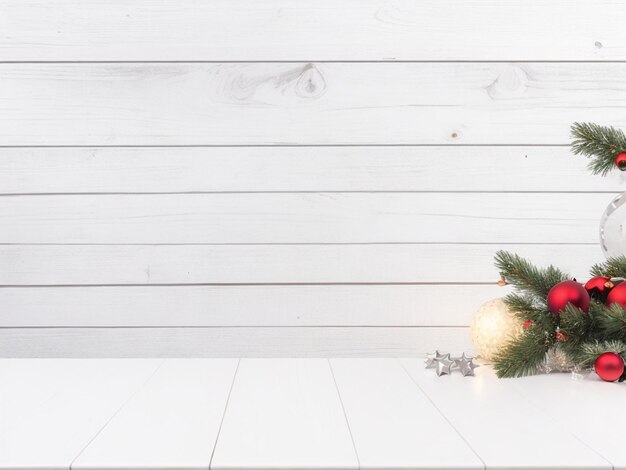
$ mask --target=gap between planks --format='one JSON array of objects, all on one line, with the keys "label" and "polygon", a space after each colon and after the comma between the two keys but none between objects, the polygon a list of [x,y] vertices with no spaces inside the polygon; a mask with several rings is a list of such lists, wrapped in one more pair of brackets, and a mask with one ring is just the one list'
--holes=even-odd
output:
[{"label": "gap between planks", "polygon": [[241,358],[239,358],[236,365],[231,384],[229,389],[227,398],[224,407],[222,415],[213,447],[209,461],[209,470],[211,467],[211,463],[212,463],[219,440],[223,425],[230,401],[232,393],[234,387],[241,362]]},{"label": "gap between planks", "polygon": [[217,194],[221,195],[236,194],[314,194],[318,195],[331,194],[442,194],[607,194],[618,195],[619,191],[609,190],[604,191],[594,190],[569,191],[565,190],[558,191],[542,190],[530,190],[526,191],[522,190],[488,190],[484,191],[474,190],[461,190],[457,191],[451,190],[300,190],[260,190],[258,191],[174,191],[156,192],[152,191],[136,192],[65,192],[31,193],[0,193],[0,197],[43,197],[66,196],[131,196],[176,195],[206,195]]},{"label": "gap between planks", "polygon": [[339,388],[332,365],[330,358],[326,358],[327,365],[328,365],[335,388],[346,424],[350,437],[355,456],[357,462],[358,468],[362,468],[361,464],[360,459],[352,430],[350,424],[346,410],[344,405],[344,401]]},{"label": "gap between planks", "polygon": [[401,361],[397,358],[395,358],[396,363],[398,364],[411,381],[417,388],[426,398],[442,417],[450,426],[455,432],[466,444],[482,463],[485,470],[487,466],[485,462],[475,450],[469,442],[452,422],[444,412],[438,407],[429,394],[427,394],[424,390],[410,373]]},{"label": "gap between planks", "polygon": [[114,144],[110,145],[102,144],[63,144],[45,145],[41,144],[23,145],[0,145],[0,149],[36,149],[40,148],[47,149],[71,149],[75,148],[82,149],[107,149],[144,148],[153,149],[200,148],[251,148],[260,147],[264,148],[285,147],[289,148],[310,147],[394,147],[552,147],[559,148],[570,147],[570,144],[543,144],[531,143],[527,144],[521,143],[496,143],[492,144],[478,143],[474,144],[468,143],[447,144],[443,143],[438,144],[400,143],[350,143],[346,144],[336,143],[331,144],[287,143],[264,144],[260,143],[258,144],[155,144]]},{"label": "gap between planks", "polygon": [[64,65],[83,64],[87,65],[94,64],[222,64],[296,64],[309,63],[332,64],[358,64],[362,63],[385,64],[405,63],[428,64],[528,64],[536,63],[543,64],[625,64],[626,60],[537,60],[532,58],[521,60],[398,60],[394,59],[366,60],[327,60],[310,58],[289,60],[170,60],[105,60],[101,61],[93,60],[39,61],[28,60],[0,61],[0,65],[52,65],[57,64]]},{"label": "gap between planks", "polygon": [[395,286],[432,285],[455,286],[465,285],[472,286],[496,285],[496,282],[304,282],[294,283],[276,282],[274,283],[163,283],[139,284],[141,283],[129,284],[36,284],[32,285],[24,284],[8,284],[0,285],[0,288],[87,288],[116,287],[191,287],[195,286],[204,287],[226,287],[283,286]]},{"label": "gap between planks", "polygon": [[284,325],[278,324],[276,325],[172,325],[157,326],[153,325],[126,325],[84,326],[73,325],[65,326],[0,326],[0,330],[21,330],[32,329],[36,330],[41,329],[47,330],[76,329],[102,329],[106,330],[115,329],[150,329],[154,330],[159,329],[163,330],[172,329],[231,329],[256,328],[270,329],[274,328],[291,329],[337,328],[339,329],[358,328],[368,329],[391,328],[416,329],[469,329],[468,325],[391,325],[387,324],[339,325],[330,324],[326,325]]}]

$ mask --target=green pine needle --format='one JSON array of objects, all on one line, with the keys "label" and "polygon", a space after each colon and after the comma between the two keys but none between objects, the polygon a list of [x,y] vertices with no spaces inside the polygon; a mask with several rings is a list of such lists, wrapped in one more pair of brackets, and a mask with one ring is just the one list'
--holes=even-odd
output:
[{"label": "green pine needle", "polygon": [[544,309],[536,305],[535,299],[530,294],[511,293],[504,298],[504,300],[511,312],[516,315],[522,320],[533,319],[534,317],[543,313]]},{"label": "green pine needle", "polygon": [[572,144],[571,143],[572,151],[575,155],[583,155],[589,158],[588,169],[594,174],[605,176],[612,170],[616,168],[615,159],[619,153],[626,151],[626,136],[622,130],[611,127],[603,126],[591,123],[575,123],[571,126]]},{"label": "green pine needle", "polygon": [[562,281],[570,278],[569,275],[552,266],[541,269],[534,266],[527,260],[515,254],[504,251],[498,251],[495,256],[495,264],[502,276],[515,287],[531,295],[538,297],[538,301],[543,304],[548,293],[553,286]]},{"label": "green pine needle", "polygon": [[574,350],[583,340],[587,335],[590,330],[592,322],[591,317],[580,309],[569,303],[559,314],[559,324],[560,331],[566,334],[568,338],[562,345],[567,352]]},{"label": "green pine needle", "polygon": [[611,278],[616,277],[621,277],[626,278],[626,256],[622,255],[621,256],[610,258],[603,263],[599,263],[592,266],[591,271],[591,276],[602,276]]},{"label": "green pine needle", "polygon": [[626,341],[626,310],[619,304],[613,304],[609,307],[602,308],[600,312],[596,313],[594,316],[595,325],[599,336],[600,336],[604,339],[613,339]]},{"label": "green pine needle", "polygon": [[579,365],[583,367],[591,367],[600,355],[606,352],[613,352],[623,357],[621,358],[626,358],[626,342],[615,340],[607,340],[605,341],[596,341],[584,343],[579,348],[576,356],[576,360]]},{"label": "green pine needle", "polygon": [[540,328],[531,327],[522,334],[508,343],[508,344],[499,354],[494,363],[494,368],[498,377],[503,378],[519,377],[536,374],[539,367],[542,363],[548,350],[552,343],[552,340],[548,338]]}]

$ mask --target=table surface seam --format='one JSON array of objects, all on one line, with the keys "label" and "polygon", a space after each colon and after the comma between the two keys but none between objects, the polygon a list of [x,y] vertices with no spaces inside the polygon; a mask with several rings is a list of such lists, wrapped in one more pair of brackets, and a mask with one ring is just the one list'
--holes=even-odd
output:
[{"label": "table surface seam", "polygon": [[330,370],[341,407],[351,440],[354,452],[358,467],[358,469],[361,469],[360,457],[358,452],[354,438],[350,424],[344,404],[340,389],[337,382],[330,358],[327,358],[326,360]]},{"label": "table surface seam", "polygon": [[77,460],[84,452],[97,438],[102,432],[130,401],[150,382],[168,359],[163,359],[147,378],[125,399],[109,418],[103,423],[94,435],[82,448],[72,460],[68,467],[69,470],[72,470]]},{"label": "table surface seam", "polygon": [[424,391],[424,390],[414,378],[404,365],[400,359],[396,358],[394,360],[398,363],[403,370],[408,376],[411,381],[417,388],[426,398],[449,425],[454,431],[463,441],[482,464],[484,470],[486,470],[487,466],[485,462],[479,454],[461,433],[446,415],[436,404],[431,398],[429,394]]},{"label": "table surface seam", "polygon": [[218,444],[220,435],[222,428],[228,409],[230,402],[231,395],[236,381],[239,368],[242,359],[239,357],[235,369],[227,397],[222,415],[213,447],[212,451],[210,456],[208,469],[210,470],[212,468],[213,460]]},{"label": "table surface seam", "polygon": [[[538,409],[550,420],[558,426],[561,427],[571,436],[594,453],[608,464],[611,470],[615,470],[616,466],[602,454],[576,434],[570,431],[568,426],[552,414],[550,410],[545,407],[523,389],[518,383],[514,383],[514,386],[518,393],[532,404]],[[515,379],[507,379],[511,381]]]}]

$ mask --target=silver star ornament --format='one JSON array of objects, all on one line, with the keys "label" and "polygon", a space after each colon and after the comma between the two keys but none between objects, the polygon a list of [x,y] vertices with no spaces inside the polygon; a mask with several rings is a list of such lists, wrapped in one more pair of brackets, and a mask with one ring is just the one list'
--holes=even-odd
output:
[{"label": "silver star ornament", "polygon": [[451,368],[454,363],[454,361],[450,359],[450,355],[446,353],[441,359],[437,360],[436,365],[436,372],[438,376],[446,375],[451,373]]},{"label": "silver star ornament", "polygon": [[437,349],[434,353],[430,353],[426,355],[425,364],[425,368],[429,369],[434,368],[436,368],[437,364],[438,361],[442,359],[447,355],[445,354],[441,354]]},{"label": "silver star ornament", "polygon": [[469,376],[475,376],[474,369],[480,367],[473,362],[473,357],[467,357],[464,352],[461,357],[453,359],[455,366],[457,366],[464,377]]}]

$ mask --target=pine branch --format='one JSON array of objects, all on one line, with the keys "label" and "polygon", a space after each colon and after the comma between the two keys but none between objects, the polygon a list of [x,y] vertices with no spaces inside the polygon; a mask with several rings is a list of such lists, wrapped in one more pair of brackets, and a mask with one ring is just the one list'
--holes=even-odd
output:
[{"label": "pine branch", "polygon": [[502,276],[517,288],[536,296],[544,302],[550,289],[556,284],[569,278],[569,275],[552,266],[541,269],[536,267],[525,259],[515,254],[504,251],[498,251],[495,256],[495,264]]},{"label": "pine branch", "polygon": [[604,314],[605,306],[602,302],[592,299],[590,303],[589,311],[587,314],[589,318],[589,339],[605,339],[603,338],[598,338],[598,331],[597,320],[600,316]]},{"label": "pine branch", "polygon": [[591,276],[602,276],[611,278],[615,277],[626,278],[626,256],[622,255],[621,256],[609,258],[607,261],[593,265],[591,269]]},{"label": "pine branch", "polygon": [[538,305],[533,296],[526,294],[511,293],[503,299],[511,313],[516,316],[519,320],[524,321],[531,320],[533,328],[538,328],[544,331],[555,331],[556,327],[556,317],[552,315],[545,305]]},{"label": "pine branch", "polygon": [[521,320],[534,320],[538,317],[540,317],[547,311],[544,306],[538,306],[534,297],[529,294],[522,294],[513,292],[504,297],[504,301],[507,305],[509,310]]},{"label": "pine branch", "polygon": [[626,311],[620,304],[614,304],[609,307],[605,307],[599,312],[594,314],[594,319],[597,332],[597,335],[604,339],[613,339],[626,341]]},{"label": "pine branch", "polygon": [[548,350],[552,344],[552,340],[539,328],[535,328],[531,327],[508,344],[499,354],[494,363],[494,367],[499,378],[505,378],[526,376],[535,374],[542,363]]},{"label": "pine branch", "polygon": [[567,335],[567,340],[562,343],[562,347],[570,356],[582,342],[587,340],[592,322],[590,316],[571,304],[569,304],[559,313],[559,327],[561,332]]},{"label": "pine branch", "polygon": [[577,155],[583,155],[589,158],[588,169],[594,174],[598,174],[604,176],[616,167],[615,160],[616,156],[620,153],[626,151],[626,135],[619,129],[599,125],[591,123],[574,123],[571,128],[571,134],[573,138],[572,145],[572,152]]},{"label": "pine branch", "polygon": [[623,357],[626,357],[626,342],[615,340],[609,340],[607,341],[598,341],[583,343],[578,349],[575,359],[578,364],[583,367],[588,367],[592,366],[600,355],[606,352],[613,352]]}]

